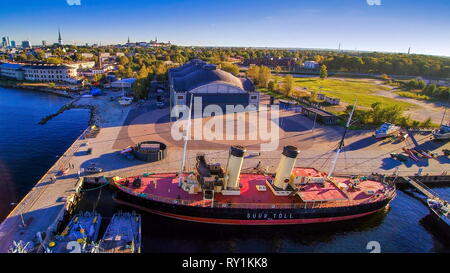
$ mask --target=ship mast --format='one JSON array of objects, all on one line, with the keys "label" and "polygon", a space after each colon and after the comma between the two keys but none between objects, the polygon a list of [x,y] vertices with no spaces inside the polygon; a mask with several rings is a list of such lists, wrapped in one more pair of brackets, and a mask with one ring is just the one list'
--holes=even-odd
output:
[{"label": "ship mast", "polygon": [[440,125],[441,127],[442,125],[444,122],[444,121],[448,107],[448,105],[450,102],[450,93],[449,95],[446,107],[445,106],[445,111],[444,111],[443,115]]},{"label": "ship mast", "polygon": [[354,113],[354,111],[356,107],[356,100],[353,107],[353,108],[349,116],[343,135],[339,144],[339,146],[336,152],[336,154],[331,166],[330,170],[328,174],[328,177],[331,177],[335,169],[339,155],[344,145],[344,140],[347,132],[350,125],[351,119]]},{"label": "ship mast", "polygon": [[191,96],[189,110],[188,122],[183,133],[184,141],[183,151],[182,162],[180,170],[179,177],[178,186],[182,186],[181,185],[183,181],[183,174],[185,166],[186,159],[187,147],[188,141],[190,137],[191,124],[192,108],[192,104],[194,95],[192,93]]}]

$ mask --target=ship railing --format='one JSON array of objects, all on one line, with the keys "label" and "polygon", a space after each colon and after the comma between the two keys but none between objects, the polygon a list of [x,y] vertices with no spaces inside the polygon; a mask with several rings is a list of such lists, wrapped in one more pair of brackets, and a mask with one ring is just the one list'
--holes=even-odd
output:
[{"label": "ship railing", "polygon": [[[346,200],[314,201],[310,201],[287,203],[235,203],[213,202],[213,207],[218,208],[230,208],[253,209],[303,209],[323,208],[346,207],[360,205],[373,202],[374,200],[381,201],[383,196],[377,196],[375,195],[363,201],[351,200]],[[170,204],[201,207],[211,207],[211,200],[186,200],[179,198],[164,197],[148,193],[140,193],[138,196],[151,199],[158,202],[162,202]],[[395,194],[395,189],[384,193],[385,198],[393,197]],[[135,192],[127,187],[120,185],[122,189],[132,195],[136,195]]]}]

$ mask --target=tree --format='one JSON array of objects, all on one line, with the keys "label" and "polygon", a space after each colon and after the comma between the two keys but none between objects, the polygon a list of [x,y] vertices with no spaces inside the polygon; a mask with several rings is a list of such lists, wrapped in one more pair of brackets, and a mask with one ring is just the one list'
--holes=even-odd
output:
[{"label": "tree", "polygon": [[274,91],[275,87],[275,82],[274,81],[270,81],[268,84],[268,90],[270,91]]},{"label": "tree", "polygon": [[432,125],[432,121],[430,116],[429,118],[428,118],[424,121],[420,123],[420,127],[425,128],[430,128]]},{"label": "tree", "polygon": [[142,79],[138,79],[133,83],[132,88],[133,92],[135,97],[139,99],[146,99],[148,96],[149,82],[148,78],[140,78]]},{"label": "tree", "polygon": [[274,70],[276,74],[277,72],[277,74],[281,73],[282,69],[280,66],[276,66]]},{"label": "tree", "polygon": [[236,65],[231,63],[222,63],[221,65],[221,69],[232,74],[236,76],[238,75],[240,70],[239,68],[240,67]]},{"label": "tree", "polygon": [[252,66],[251,65],[247,71],[247,76],[253,80],[254,84],[258,84],[259,77],[259,73],[260,67],[255,65]]},{"label": "tree", "polygon": [[267,88],[267,86],[271,78],[272,77],[271,72],[269,68],[265,66],[261,66],[259,70],[258,80],[259,84],[258,85],[263,88]]},{"label": "tree", "polygon": [[326,65],[322,65],[320,69],[320,78],[323,79],[327,78],[328,76],[327,67]]},{"label": "tree", "polygon": [[292,75],[288,75],[284,77],[285,85],[285,94],[288,96],[292,96],[294,89],[294,79]]}]

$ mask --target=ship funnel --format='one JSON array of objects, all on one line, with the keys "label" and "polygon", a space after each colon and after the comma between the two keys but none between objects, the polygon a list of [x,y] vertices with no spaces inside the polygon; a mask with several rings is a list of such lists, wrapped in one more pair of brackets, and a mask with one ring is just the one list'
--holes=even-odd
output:
[{"label": "ship funnel", "polygon": [[224,189],[230,188],[231,189],[239,189],[239,179],[243,162],[244,153],[247,152],[245,148],[241,146],[233,146],[230,148],[230,152],[228,161],[227,165],[226,174],[227,175],[225,180]]},{"label": "ship funnel", "polygon": [[285,190],[289,183],[294,166],[299,152],[297,147],[291,146],[285,146],[278,166],[276,170],[275,180],[274,181],[274,185],[278,188]]}]

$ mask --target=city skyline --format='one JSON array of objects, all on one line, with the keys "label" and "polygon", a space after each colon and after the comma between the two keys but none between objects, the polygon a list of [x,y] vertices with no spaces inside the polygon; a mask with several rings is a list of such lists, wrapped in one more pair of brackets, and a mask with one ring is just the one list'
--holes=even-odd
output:
[{"label": "city skyline", "polygon": [[28,40],[34,45],[40,45],[43,39],[50,44],[57,43],[59,29],[64,43],[77,45],[94,44],[105,45],[126,43],[129,36],[131,42],[150,41],[156,36],[162,41],[184,46],[252,47],[335,49],[367,51],[394,52],[407,53],[411,47],[411,53],[450,56],[450,20],[447,16],[450,10],[450,5],[444,0],[432,2],[399,0],[395,1],[383,0],[380,6],[368,4],[367,0],[345,1],[330,0],[313,2],[286,0],[274,2],[266,0],[241,2],[236,0],[207,2],[201,0],[183,1],[177,0],[144,2],[136,1],[125,6],[122,1],[81,1],[79,5],[70,5],[64,0],[54,1],[44,0],[38,2],[19,1],[27,4],[6,3],[0,14],[0,35],[9,37],[19,45],[21,41]]}]

